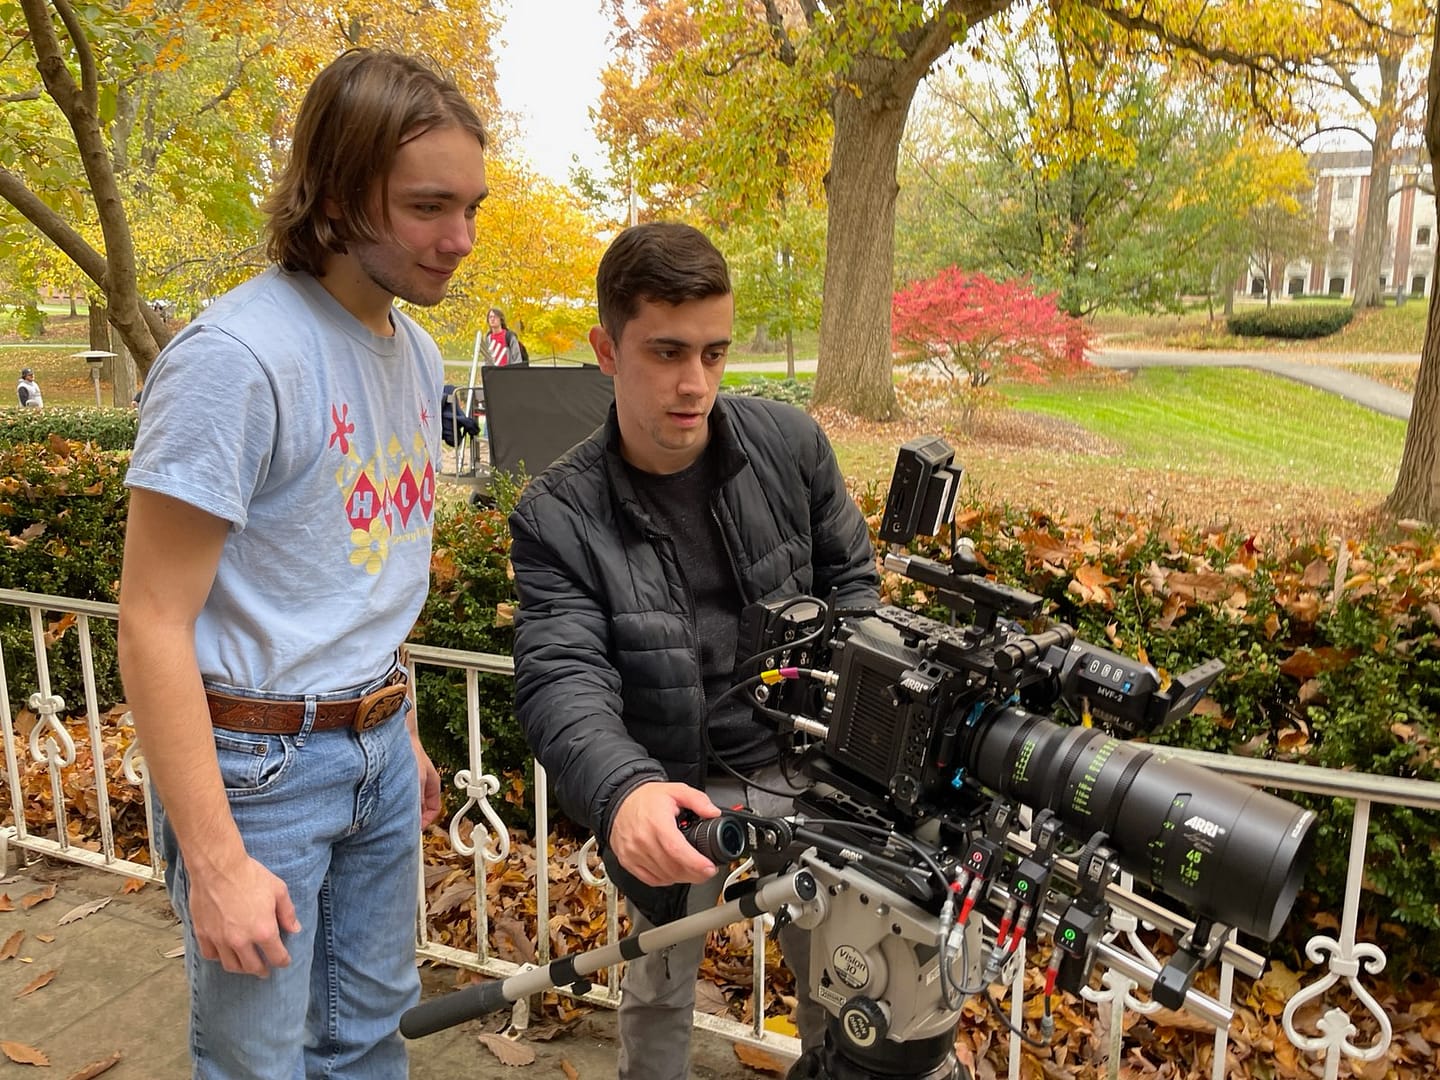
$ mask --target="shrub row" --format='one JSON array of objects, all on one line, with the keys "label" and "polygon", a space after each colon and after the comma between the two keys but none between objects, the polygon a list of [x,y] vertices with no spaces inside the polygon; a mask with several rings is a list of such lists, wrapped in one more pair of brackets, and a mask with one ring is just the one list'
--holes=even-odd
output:
[{"label": "shrub row", "polygon": [[795,405],[802,408],[808,407],[813,394],[813,384],[808,381],[801,381],[797,379],[773,379],[760,376],[754,376],[744,382],[723,387],[726,393],[744,396],[760,397]]},{"label": "shrub row", "polygon": [[1262,309],[1235,313],[1228,318],[1227,325],[1231,334],[1243,337],[1274,337],[1290,339],[1304,339],[1324,337],[1337,332],[1352,321],[1354,313],[1350,305],[1334,304],[1298,304],[1288,303]]},{"label": "shrub row", "polygon": [[44,442],[53,434],[68,440],[90,444],[101,450],[127,450],[133,448],[139,414],[134,410],[109,409],[89,407],[48,406],[43,409],[12,409],[0,413],[0,448]]},{"label": "shrub row", "polygon": [[[124,455],[98,450],[93,446],[48,436],[44,442],[0,447],[0,582],[6,587],[55,596],[113,602],[117,599],[125,522]],[[36,689],[33,635],[28,615],[19,608],[0,607],[0,636],[12,700],[22,704]],[[52,616],[46,632],[54,638],[49,667],[52,689],[73,708],[83,708],[84,697],[78,634],[65,632],[71,621]],[[114,624],[106,619],[91,622],[97,690],[105,704],[121,697],[114,647]]]}]

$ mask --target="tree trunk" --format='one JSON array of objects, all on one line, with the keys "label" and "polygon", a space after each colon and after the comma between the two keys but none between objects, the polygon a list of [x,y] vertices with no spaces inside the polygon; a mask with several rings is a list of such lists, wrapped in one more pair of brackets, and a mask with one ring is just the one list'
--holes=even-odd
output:
[{"label": "tree trunk", "polygon": [[139,380],[139,372],[133,356],[122,342],[116,350],[117,354],[113,362],[112,393],[112,404],[117,408],[127,408],[131,405]]},{"label": "tree trunk", "polygon": [[89,349],[99,351],[111,351],[111,339],[105,304],[91,295],[87,299],[89,332],[88,330]]},{"label": "tree trunk", "polygon": [[1397,57],[1380,56],[1379,67],[1381,83],[1378,96],[1379,106],[1374,115],[1376,123],[1364,221],[1358,241],[1354,269],[1354,308],[1382,307],[1384,291],[1380,285],[1379,278],[1388,236],[1388,212],[1390,193],[1390,174],[1398,123],[1394,102],[1398,93],[1400,61]]},{"label": "tree trunk", "polygon": [[1440,520],[1440,288],[1432,288],[1425,336],[1402,457],[1396,483],[1387,501],[1386,509],[1400,518],[1414,518],[1431,522]]},{"label": "tree trunk", "polygon": [[[1387,502],[1387,509],[1397,516],[1433,521],[1440,520],[1440,283],[1433,283],[1431,292],[1426,332],[1401,462],[1395,486]],[[1434,24],[1427,94],[1425,139],[1434,178],[1440,170],[1440,18]],[[1440,184],[1436,184],[1436,208],[1440,212]],[[1440,258],[1436,258],[1435,269],[1440,269]]]},{"label": "tree trunk", "polygon": [[[897,410],[892,374],[890,311],[893,293],[894,221],[899,147],[914,87],[909,94],[857,94],[847,89],[838,90],[832,108],[834,119],[833,157],[826,181],[828,204],[827,248],[814,404],[837,406],[860,417],[878,420],[894,418]],[[884,67],[884,60],[861,60],[856,67]],[[863,89],[876,83],[860,77],[854,81]]]},{"label": "tree trunk", "polygon": [[[0,168],[0,197],[4,197],[63,250],[90,279],[104,291],[111,324],[146,370],[170,336],[161,318],[139,299],[135,251],[125,209],[101,126],[97,68],[91,47],[67,0],[20,0],[40,74],[47,92],[68,123],[75,138],[107,251],[102,260],[87,242],[29,191],[15,174]],[[51,8],[68,34],[68,45],[61,45]],[[68,63],[72,54],[78,63],[82,80],[77,83]]]}]

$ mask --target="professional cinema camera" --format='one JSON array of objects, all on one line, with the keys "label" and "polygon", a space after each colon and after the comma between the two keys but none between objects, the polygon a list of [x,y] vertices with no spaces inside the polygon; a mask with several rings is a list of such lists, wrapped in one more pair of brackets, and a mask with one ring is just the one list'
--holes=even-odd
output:
[{"label": "professional cinema camera", "polygon": [[[884,565],[924,585],[958,617],[947,622],[894,606],[847,612],[810,596],[750,607],[741,619],[742,692],[782,741],[782,760],[804,784],[794,815],[769,819],[741,811],[683,825],[692,843],[719,865],[755,852],[788,854],[790,866],[725,904],[603,948],[425,1003],[408,1013],[400,1030],[413,1038],[552,986],[583,986],[587,974],[764,911],[811,931],[810,993],[828,1013],[824,1044],[801,1056],[790,1076],[862,1079],[902,1076],[930,1080],[966,1076],[953,1051],[962,1003],[978,993],[999,1013],[991,985],[1012,981],[1023,942],[1049,945],[1040,1033],[1048,1036],[1054,992],[1079,993],[1099,967],[1117,968],[1168,1007],[1189,1009],[1218,1027],[1229,1024],[1230,1010],[1192,987],[1197,971],[1222,959],[1255,977],[1264,959],[1236,942],[1232,929],[1269,942],[1284,923],[1300,886],[1311,840],[1311,812],[1127,740],[1189,712],[1223,668],[1214,660],[1167,681],[1145,664],[1079,640],[1067,625],[1040,626],[1042,598],[983,578],[973,549],[953,538],[949,562],[890,552]],[[880,539],[894,545],[947,531],[961,474],[943,440],[921,438],[901,447],[880,528]],[[1110,920],[1117,909],[1174,936],[1176,951],[1159,967],[1116,946]]]}]

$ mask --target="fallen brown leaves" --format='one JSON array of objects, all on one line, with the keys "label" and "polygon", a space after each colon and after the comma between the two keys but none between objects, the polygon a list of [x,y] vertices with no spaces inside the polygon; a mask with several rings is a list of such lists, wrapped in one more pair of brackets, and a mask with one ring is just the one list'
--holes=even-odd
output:
[{"label": "fallen brown leaves", "polygon": [[25,997],[49,985],[58,974],[58,969],[53,969],[44,972],[34,978],[16,994],[16,998]]},{"label": "fallen brown leaves", "polygon": [[48,1057],[43,1051],[25,1044],[11,1041],[0,1041],[0,1050],[10,1060],[17,1063],[41,1066],[49,1066],[50,1062]]},{"label": "fallen brown leaves", "polygon": [[[1113,444],[1066,420],[1009,408],[977,407],[968,411],[906,397],[904,419],[881,422],[864,420],[831,408],[809,409],[847,461],[864,475],[882,475],[893,462],[893,448],[913,437],[939,434],[954,447],[979,498],[1000,505],[1043,508],[1051,514],[1085,519],[1097,513],[1166,513],[1194,527],[1223,526],[1262,535],[1301,534],[1336,530],[1351,536],[1369,532],[1382,518],[1379,498],[1345,490],[1216,473],[1206,474],[1128,465]],[[886,447],[886,460],[874,459],[875,447]]]}]

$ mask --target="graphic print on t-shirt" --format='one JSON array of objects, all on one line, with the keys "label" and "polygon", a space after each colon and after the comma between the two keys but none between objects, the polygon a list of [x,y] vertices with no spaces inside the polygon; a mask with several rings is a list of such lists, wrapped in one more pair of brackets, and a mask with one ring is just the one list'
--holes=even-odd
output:
[{"label": "graphic print on t-shirt", "polygon": [[350,529],[350,563],[373,575],[381,571],[393,545],[425,539],[431,534],[436,479],[423,428],[429,419],[428,410],[420,406],[420,425],[412,432],[408,449],[397,434],[390,433],[381,448],[379,438],[368,457],[362,457],[358,441],[367,440],[371,434],[358,429],[347,404],[331,405],[331,431],[328,446],[344,458],[334,477],[344,498],[343,512]]}]

